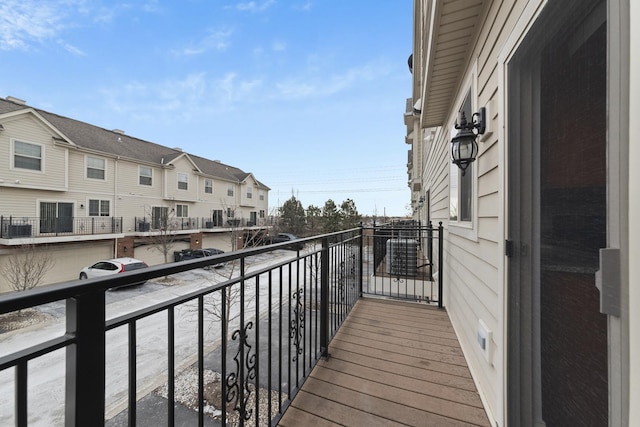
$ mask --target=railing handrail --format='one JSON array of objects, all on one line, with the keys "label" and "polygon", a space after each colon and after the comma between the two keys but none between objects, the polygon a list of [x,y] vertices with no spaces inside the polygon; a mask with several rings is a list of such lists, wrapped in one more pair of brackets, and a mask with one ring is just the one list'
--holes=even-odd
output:
[{"label": "railing handrail", "polygon": [[[270,245],[248,248],[204,258],[182,261],[174,263],[152,266],[148,268],[106,277],[72,281],[38,287],[23,291],[0,294],[0,314],[15,311],[72,297],[77,294],[98,290],[105,291],[109,289],[129,285],[135,281],[131,278],[135,276],[137,281],[143,281],[199,268],[206,267],[268,252],[278,249],[282,249],[291,246],[291,242],[283,242]],[[299,239],[295,243],[307,243],[325,238],[359,230],[359,227],[349,230],[341,231]]]}]

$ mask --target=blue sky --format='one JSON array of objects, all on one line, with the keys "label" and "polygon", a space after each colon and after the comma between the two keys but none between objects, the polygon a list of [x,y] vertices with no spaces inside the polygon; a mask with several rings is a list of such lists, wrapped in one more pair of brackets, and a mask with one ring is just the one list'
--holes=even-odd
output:
[{"label": "blue sky", "polygon": [[305,207],[312,204],[321,207],[328,198],[339,204],[351,197],[360,213],[368,215],[405,215],[410,198],[406,175],[407,151],[403,114],[406,98],[411,96],[411,78],[406,61],[411,52],[412,2],[408,0],[257,0],[253,1],[169,0],[1,0],[0,13],[0,95],[25,99],[29,105],[109,129],[120,129],[133,136],[239,167],[270,187],[270,208],[295,195]]}]

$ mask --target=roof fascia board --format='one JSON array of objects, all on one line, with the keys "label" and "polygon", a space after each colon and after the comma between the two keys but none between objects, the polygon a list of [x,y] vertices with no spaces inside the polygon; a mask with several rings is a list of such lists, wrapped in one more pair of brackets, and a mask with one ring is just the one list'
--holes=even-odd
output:
[{"label": "roof fascia board", "polygon": [[[441,18],[442,0],[437,0],[433,2],[427,2],[429,22],[427,49],[424,68],[425,71],[421,97],[422,101],[422,108],[424,112],[426,112],[428,103],[427,94],[431,83],[432,71],[436,51],[435,47],[437,44],[439,23]],[[421,114],[420,121],[420,127],[423,128],[429,127],[425,124],[427,114]]]},{"label": "roof fascia board", "polygon": [[25,115],[31,114],[36,117],[43,124],[56,135],[61,139],[73,146],[77,145],[69,138],[47,120],[33,108],[27,106],[26,108],[10,112],[0,115],[0,119],[20,117],[18,116]]},{"label": "roof fascia board", "polygon": [[168,162],[164,163],[167,165],[174,165],[175,162],[182,158],[186,158],[191,164],[194,168],[194,172],[202,173],[201,169],[196,164],[188,153],[184,152],[182,152],[176,157]]}]

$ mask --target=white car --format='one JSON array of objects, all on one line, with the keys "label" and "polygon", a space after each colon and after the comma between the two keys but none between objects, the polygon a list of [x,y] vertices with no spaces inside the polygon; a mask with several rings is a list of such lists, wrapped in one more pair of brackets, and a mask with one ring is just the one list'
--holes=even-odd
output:
[{"label": "white car", "polygon": [[[84,268],[80,271],[79,278],[84,279],[107,276],[127,271],[131,271],[146,268],[149,266],[143,261],[133,258],[125,257],[123,258],[118,258],[99,261],[92,265]],[[145,282],[134,283],[137,284],[142,284]]]}]

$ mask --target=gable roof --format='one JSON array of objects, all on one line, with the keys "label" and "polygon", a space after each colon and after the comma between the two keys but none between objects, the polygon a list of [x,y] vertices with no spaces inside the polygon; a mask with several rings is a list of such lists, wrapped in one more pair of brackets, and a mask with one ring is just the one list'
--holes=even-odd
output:
[{"label": "gable roof", "polygon": [[[35,112],[69,140],[65,142],[74,146],[114,156],[118,156],[136,161],[155,164],[160,166],[169,164],[182,156],[186,156],[198,168],[200,173],[212,177],[234,182],[242,182],[248,174],[240,169],[201,157],[186,153],[178,149],[171,148],[130,136],[118,131],[110,130],[28,106],[23,103],[0,98],[0,118],[5,115],[23,110],[27,112]],[[268,190],[269,188],[260,183],[263,188]]]}]

